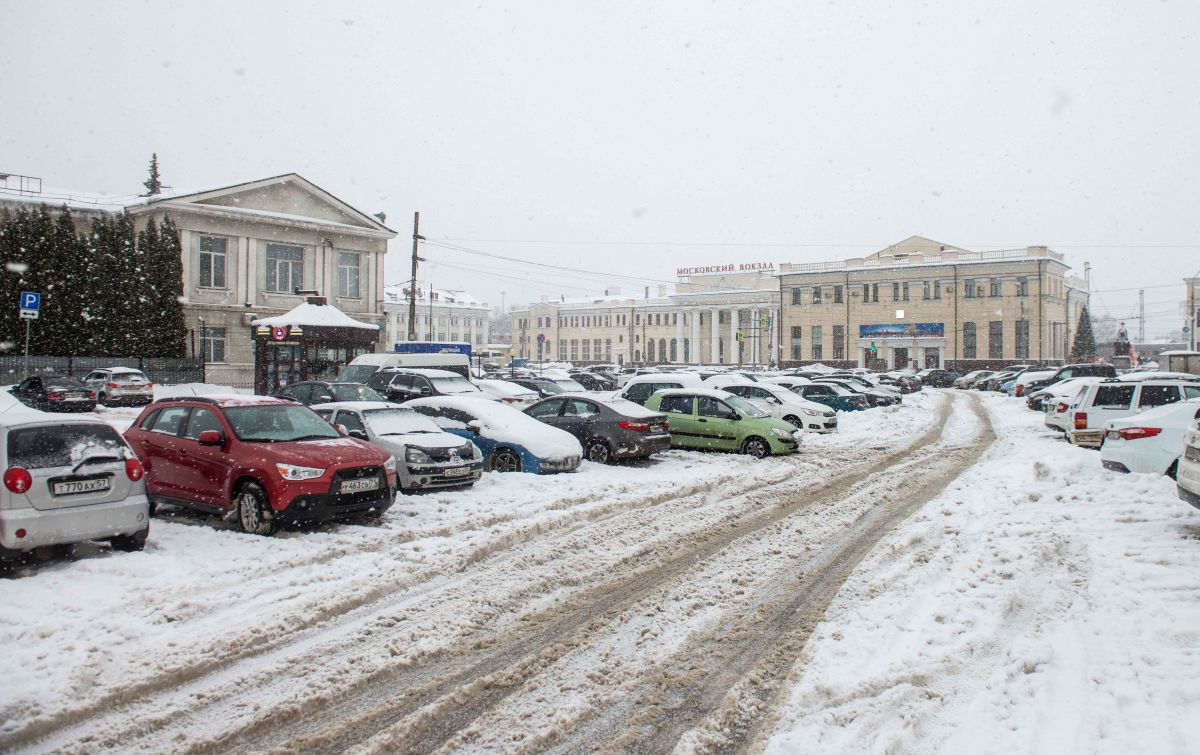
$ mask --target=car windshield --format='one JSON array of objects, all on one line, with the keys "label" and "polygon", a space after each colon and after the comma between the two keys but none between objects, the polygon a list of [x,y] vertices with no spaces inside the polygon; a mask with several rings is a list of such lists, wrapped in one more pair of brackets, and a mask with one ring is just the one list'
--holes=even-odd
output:
[{"label": "car windshield", "polygon": [[340,370],[337,376],[337,382],[366,383],[371,376],[380,369],[375,365],[369,365],[362,364],[358,365],[347,365]]},{"label": "car windshield", "polygon": [[385,399],[373,389],[361,384],[336,384],[331,386],[331,391],[335,401],[383,401]]},{"label": "car windshield", "polygon": [[434,377],[430,380],[441,394],[473,393],[480,392],[478,387],[462,376],[447,377]]},{"label": "car windshield", "polygon": [[565,393],[566,389],[554,381],[547,380],[535,381],[538,388],[547,393],[554,394]]},{"label": "car windshield", "polygon": [[762,418],[770,415],[744,399],[733,395],[722,398],[727,404],[739,410],[744,414],[753,418]]},{"label": "car windshield", "polygon": [[414,433],[441,433],[440,429],[433,420],[411,409],[399,408],[372,409],[363,413],[365,420],[375,434],[381,436]]},{"label": "car windshield", "polygon": [[230,407],[223,410],[236,436],[245,442],[285,442],[336,438],[340,437],[337,431],[312,410],[303,406],[289,404]]},{"label": "car windshield", "polygon": [[586,388],[574,379],[555,379],[555,383],[561,387],[566,391],[575,392],[586,391]]},{"label": "car windshield", "polygon": [[31,469],[74,466],[88,457],[108,457],[125,458],[127,447],[115,429],[108,425],[92,424],[64,424],[46,427],[33,427],[11,430],[8,435],[8,465]]}]

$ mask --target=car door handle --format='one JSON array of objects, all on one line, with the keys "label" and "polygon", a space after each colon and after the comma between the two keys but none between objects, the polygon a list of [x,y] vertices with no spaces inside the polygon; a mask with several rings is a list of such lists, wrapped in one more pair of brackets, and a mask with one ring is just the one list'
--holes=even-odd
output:
[{"label": "car door handle", "polygon": [[708,420],[701,418],[697,420],[699,421],[698,422],[704,423]]}]

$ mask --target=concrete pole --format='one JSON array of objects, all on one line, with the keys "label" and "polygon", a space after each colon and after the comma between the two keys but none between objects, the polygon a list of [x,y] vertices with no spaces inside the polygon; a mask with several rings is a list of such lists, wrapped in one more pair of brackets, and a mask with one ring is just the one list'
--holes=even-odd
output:
[{"label": "concrete pole", "polygon": [[709,363],[714,364],[720,364],[719,341],[719,316],[720,310],[715,308],[711,310],[710,319],[710,349],[709,353],[710,357]]},{"label": "concrete pole", "polygon": [[731,364],[737,364],[740,352],[740,346],[737,341],[739,309],[730,309],[730,329],[728,362]]},{"label": "concrete pole", "polygon": [[690,362],[697,365],[701,363],[700,344],[700,317],[701,311],[697,309],[691,312],[692,321],[691,324],[691,333],[689,345],[689,350]]},{"label": "concrete pole", "polygon": [[675,362],[684,363],[683,352],[684,317],[687,311],[677,313],[675,332],[676,336],[676,347]]}]

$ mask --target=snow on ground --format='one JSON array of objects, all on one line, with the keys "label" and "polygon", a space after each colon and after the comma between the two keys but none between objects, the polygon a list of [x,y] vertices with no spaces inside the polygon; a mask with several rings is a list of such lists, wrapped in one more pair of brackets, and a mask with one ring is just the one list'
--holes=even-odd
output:
[{"label": "snow on ground", "polygon": [[1071,447],[1043,427],[1041,416],[1006,397],[984,396],[1000,439],[979,463],[878,546],[843,587],[808,644],[795,685],[767,752],[1200,752],[1200,514],[1177,498],[1172,480],[1160,476],[1119,474],[1102,469],[1097,452]]},{"label": "snow on ground", "polygon": [[[903,445],[927,427],[939,399],[929,393],[907,397],[903,406],[841,415],[842,428],[828,436],[805,435],[800,455],[792,459],[757,460],[734,454],[670,451],[646,462],[609,467],[585,462],[575,474],[545,475],[487,473],[472,489],[401,497],[378,526],[332,525],[266,538],[245,534],[219,519],[182,513],[154,518],[145,552],[124,555],[93,544],[79,547],[74,557],[17,571],[17,578],[0,580],[0,639],[7,651],[0,655],[0,733],[63,708],[83,705],[114,689],[167,675],[205,653],[219,653],[225,637],[258,643],[289,616],[310,616],[341,597],[378,588],[382,581],[398,592],[415,581],[453,574],[511,543],[570,528],[608,512],[741,479],[781,478],[795,473],[795,463],[821,462],[823,452]],[[123,431],[140,412],[140,408],[100,409],[95,413]],[[552,560],[557,554],[547,550],[541,557]]]}]

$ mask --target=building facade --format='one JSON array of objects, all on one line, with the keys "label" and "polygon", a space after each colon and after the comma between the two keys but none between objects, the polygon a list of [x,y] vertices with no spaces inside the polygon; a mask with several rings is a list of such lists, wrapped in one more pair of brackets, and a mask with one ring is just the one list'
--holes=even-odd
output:
[{"label": "building facade", "polygon": [[580,364],[767,364],[773,360],[775,327],[779,314],[779,293],[771,264],[766,271],[686,273],[670,294],[665,286],[659,286],[654,297],[647,288],[641,297],[623,295],[613,288],[599,297],[547,300],[513,309],[513,355],[535,361],[559,361]]},{"label": "building facade", "polygon": [[[457,341],[471,344],[473,352],[484,350],[489,343],[490,333],[490,306],[461,290],[430,289],[417,286],[415,328],[410,331],[416,333],[418,341]],[[408,340],[409,328],[410,285],[404,284],[384,288],[384,304],[388,350],[395,343]]]},{"label": "building facade", "polygon": [[818,362],[896,369],[906,367],[946,367],[965,369],[1019,362],[1060,362],[1066,359],[1087,295],[1087,282],[1071,276],[1062,255],[1039,245],[1013,250],[974,252],[915,236],[868,256],[831,262],[781,265],[779,277],[782,305],[780,340],[784,365],[800,365]]}]

